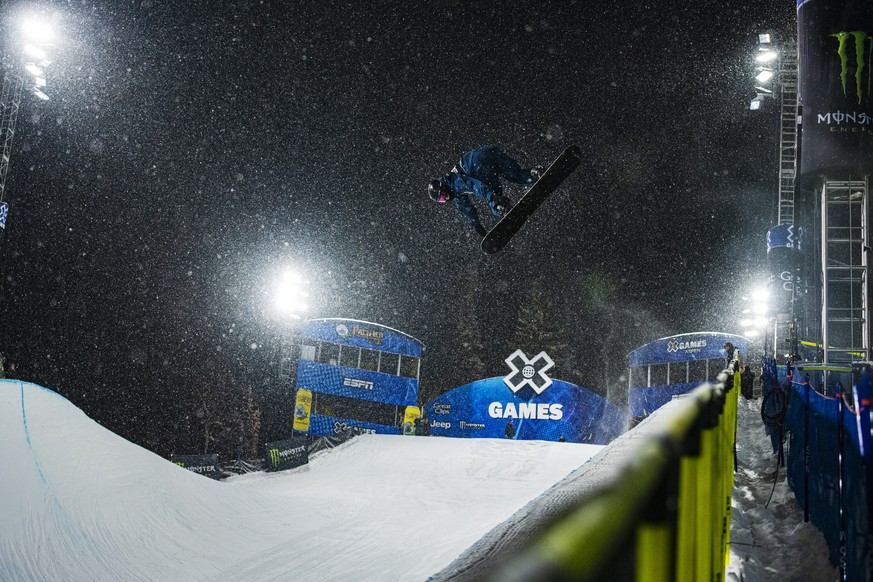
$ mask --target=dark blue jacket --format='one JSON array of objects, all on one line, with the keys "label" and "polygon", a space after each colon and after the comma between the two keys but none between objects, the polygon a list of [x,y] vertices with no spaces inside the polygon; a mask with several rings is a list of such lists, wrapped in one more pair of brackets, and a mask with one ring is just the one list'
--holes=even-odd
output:
[{"label": "dark blue jacket", "polygon": [[519,184],[529,184],[534,182],[529,169],[524,169],[512,158],[496,146],[488,145],[470,151],[462,155],[458,163],[449,174],[439,179],[454,192],[453,204],[477,231],[481,231],[482,227],[475,207],[469,197],[470,194],[486,200],[492,208],[492,213],[499,215],[495,209],[496,204],[505,202],[500,177]]}]

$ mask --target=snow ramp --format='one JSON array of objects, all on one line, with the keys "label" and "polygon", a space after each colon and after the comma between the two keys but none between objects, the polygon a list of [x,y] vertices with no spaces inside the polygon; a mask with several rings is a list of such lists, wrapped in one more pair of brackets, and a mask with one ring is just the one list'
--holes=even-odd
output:
[{"label": "snow ramp", "polygon": [[535,441],[398,437],[386,435],[362,435],[337,448],[314,455],[307,466],[280,473],[256,473],[217,482],[181,468],[101,427],[66,399],[33,383],[0,380],[0,484],[0,580],[337,580],[341,579],[422,580],[443,568],[486,533],[598,452],[601,446]]}]

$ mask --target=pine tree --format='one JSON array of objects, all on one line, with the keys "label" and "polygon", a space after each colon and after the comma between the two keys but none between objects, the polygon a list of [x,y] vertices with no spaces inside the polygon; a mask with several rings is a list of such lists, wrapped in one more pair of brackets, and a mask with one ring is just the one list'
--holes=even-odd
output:
[{"label": "pine tree", "polygon": [[516,325],[513,337],[513,349],[521,349],[530,359],[544,350],[555,363],[555,366],[547,373],[552,377],[575,382],[574,362],[569,348],[567,331],[555,309],[555,303],[550,300],[541,281],[537,281],[531,288],[524,301],[519,307]]},{"label": "pine tree", "polygon": [[482,329],[478,306],[480,295],[480,279],[478,270],[471,264],[466,270],[465,280],[466,284],[460,304],[458,323],[459,348],[457,365],[461,382],[467,382],[482,379],[485,373],[484,348],[482,337]]}]

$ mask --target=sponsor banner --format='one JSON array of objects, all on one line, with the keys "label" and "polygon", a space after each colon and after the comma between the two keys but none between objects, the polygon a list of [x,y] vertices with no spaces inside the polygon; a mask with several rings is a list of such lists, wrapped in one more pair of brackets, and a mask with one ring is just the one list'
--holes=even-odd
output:
[{"label": "sponsor banner", "polygon": [[797,12],[800,67],[799,90],[803,108],[801,156],[800,170],[802,175],[812,178],[823,174],[832,179],[846,179],[851,175],[869,172],[873,167],[873,72],[871,57],[873,49],[873,4],[868,0],[807,0],[798,4]]},{"label": "sponsor banner", "polygon": [[298,389],[295,400],[295,404],[293,426],[293,430],[303,432],[307,432],[309,428],[310,419],[312,404],[312,394],[310,390],[302,389]]},{"label": "sponsor banner", "polygon": [[219,463],[219,454],[206,454],[204,455],[171,455],[170,461],[175,464],[188,470],[214,479],[221,479],[222,473]]},{"label": "sponsor banner", "polygon": [[311,417],[310,426],[308,434],[315,436],[331,436],[341,434],[351,428],[356,429],[361,433],[380,434],[388,434],[397,435],[401,434],[401,429],[396,427],[343,418],[313,414]]},{"label": "sponsor banner", "polygon": [[798,253],[788,248],[781,247],[773,249],[767,256],[768,274],[768,287],[771,292],[770,306],[775,314],[792,313],[792,301],[794,294],[794,288],[796,284],[799,294],[804,294],[806,290],[805,282],[796,271]]},{"label": "sponsor banner", "polygon": [[0,202],[0,229],[5,229],[8,216],[9,207],[6,202]]},{"label": "sponsor banner", "polygon": [[303,325],[300,336],[304,338],[375,350],[420,358],[423,351],[423,345],[417,340],[401,332],[377,324],[353,320],[332,319],[310,320]]},{"label": "sponsor banner", "polygon": [[676,335],[659,339],[637,348],[629,354],[629,367],[635,367],[656,364],[721,358],[725,358],[724,344],[730,342],[738,349],[743,356],[746,352],[746,339],[739,335],[707,332],[701,332]]},{"label": "sponsor banner", "polygon": [[415,406],[417,399],[418,384],[416,379],[396,376],[389,374],[304,360],[300,360],[296,386],[317,392],[331,394],[357,399],[406,406]]},{"label": "sponsor banner", "polygon": [[559,441],[599,444],[605,444],[623,432],[627,426],[625,413],[600,396],[573,384],[553,379],[550,386],[540,394],[522,398],[515,395],[506,385],[502,376],[473,382],[451,390],[425,405],[424,409],[431,434],[435,436],[489,438],[505,438],[509,435],[516,439]]},{"label": "sponsor banner", "polygon": [[787,225],[783,224],[770,228],[766,233],[767,249],[768,253],[775,249],[783,248],[794,249],[796,244],[796,251],[802,251],[805,233],[805,229],[801,227],[797,227],[797,236],[795,236],[795,227],[793,224]]},{"label": "sponsor banner", "polygon": [[628,410],[631,417],[640,417],[647,416],[671,400],[674,395],[679,395],[688,393],[701,384],[702,382],[686,383],[655,386],[640,388],[631,388],[628,393]]},{"label": "sponsor banner", "polygon": [[421,416],[421,411],[419,407],[415,406],[407,406],[404,413],[403,434],[411,436],[416,434],[415,425],[416,427],[416,422]]},{"label": "sponsor banner", "polygon": [[308,463],[308,440],[305,436],[278,441],[270,442],[265,444],[265,466],[267,471],[277,471],[289,469],[303,465]]}]

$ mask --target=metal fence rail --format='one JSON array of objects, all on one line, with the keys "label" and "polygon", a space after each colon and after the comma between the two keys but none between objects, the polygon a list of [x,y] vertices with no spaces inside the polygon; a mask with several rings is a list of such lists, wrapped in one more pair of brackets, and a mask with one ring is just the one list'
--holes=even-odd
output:
[{"label": "metal fence rail", "polygon": [[489,569],[487,579],[506,581],[537,580],[593,580],[686,581],[723,580],[728,561],[739,375],[733,378],[737,385],[725,388],[726,374],[721,374],[717,384],[706,384],[660,408],[632,432],[642,429],[647,435],[644,441],[619,450],[621,467],[612,478],[553,521],[510,558]]}]

